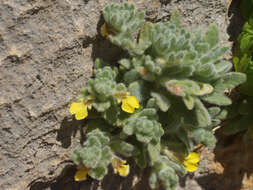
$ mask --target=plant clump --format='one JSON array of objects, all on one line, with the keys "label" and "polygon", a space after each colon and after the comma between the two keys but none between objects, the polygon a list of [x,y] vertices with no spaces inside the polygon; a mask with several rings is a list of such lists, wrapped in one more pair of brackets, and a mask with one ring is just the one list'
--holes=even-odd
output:
[{"label": "plant clump", "polygon": [[150,23],[145,21],[145,13],[137,11],[132,4],[127,3],[123,4],[111,4],[106,7],[103,13],[105,22],[101,30],[103,36],[119,47],[126,51],[127,55],[118,61],[118,68],[97,58],[94,68],[94,77],[89,80],[87,87],[83,89],[80,95],[70,108],[70,112],[75,115],[77,120],[85,118],[86,141],[74,151],[73,159],[76,164],[81,166],[76,177],[79,181],[87,176],[100,180],[109,172],[107,168],[111,164],[115,172],[124,177],[130,172],[131,167],[123,158],[133,158],[138,166],[142,169],[150,166],[151,170],[149,181],[151,188],[157,188],[161,183],[168,190],[175,188],[179,178],[189,172],[194,172],[198,167],[199,158],[198,154],[193,152],[194,146],[200,143],[210,148],[214,148],[216,141],[212,129],[220,123],[226,116],[226,111],[222,107],[232,104],[231,99],[224,94],[225,90],[234,88],[246,80],[246,75],[238,72],[231,72],[232,63],[222,59],[229,47],[220,47],[217,25],[210,25],[206,32],[196,31],[188,31],[181,26],[178,13],[174,12],[169,22]]}]

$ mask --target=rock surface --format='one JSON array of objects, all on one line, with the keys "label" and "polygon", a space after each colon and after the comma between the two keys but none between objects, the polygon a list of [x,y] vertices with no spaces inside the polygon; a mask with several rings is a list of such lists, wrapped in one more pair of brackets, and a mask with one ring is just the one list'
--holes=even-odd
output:
[{"label": "rock surface", "polygon": [[[72,179],[74,171],[70,158],[73,148],[79,143],[80,135],[79,129],[83,122],[73,121],[68,111],[68,107],[92,74],[92,68],[95,57],[101,57],[108,61],[116,61],[121,52],[101,37],[99,33],[99,29],[103,22],[101,12],[108,2],[124,2],[119,0],[0,0],[0,7],[0,130],[0,190],[21,190],[26,189],[35,190],[50,189],[54,190],[76,189],[81,190],[96,189],[113,190],[122,189],[127,190],[131,188],[138,190],[143,189],[147,190],[147,181],[140,181],[132,174],[126,180],[116,176],[107,177],[101,184],[95,181],[89,181],[82,183],[74,183]],[[228,23],[227,19],[227,8],[228,2],[224,0],[180,0],[128,0],[135,4],[138,8],[146,11],[148,20],[155,22],[168,20],[172,9],[178,9],[186,26],[193,29],[199,26],[205,27],[211,23],[216,23],[219,27],[223,44],[232,45],[228,41],[229,36],[227,32]],[[186,180],[185,186],[177,189],[201,189],[196,180]]]},{"label": "rock surface", "polygon": [[64,167],[68,162],[70,153],[79,138],[71,143],[71,130],[75,126],[64,117],[69,116],[68,105],[85,85],[92,72],[92,44],[95,40],[97,33],[97,24],[101,16],[100,12],[107,1],[61,0],[5,0],[0,2],[0,120],[0,167],[0,189],[29,189],[28,185],[35,180],[49,181],[59,175]]}]

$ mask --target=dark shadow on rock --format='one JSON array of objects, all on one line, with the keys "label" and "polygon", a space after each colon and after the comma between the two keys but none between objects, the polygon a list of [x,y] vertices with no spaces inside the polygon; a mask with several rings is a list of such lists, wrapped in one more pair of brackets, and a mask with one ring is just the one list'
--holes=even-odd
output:
[{"label": "dark shadow on rock", "polygon": [[83,0],[86,5],[90,0]]},{"label": "dark shadow on rock", "polygon": [[127,55],[127,53],[117,46],[113,44],[107,39],[106,39],[99,35],[100,36],[97,36],[95,43],[92,44],[92,58],[94,62],[97,59],[95,58],[99,58],[101,59],[107,63],[111,64],[115,64],[125,55]]},{"label": "dark shadow on rock", "polygon": [[82,44],[83,44],[83,48],[86,48],[90,46],[91,44],[92,48],[92,54],[91,56],[93,61],[95,62],[96,59],[99,58],[106,62],[107,63],[112,64],[116,64],[118,60],[119,60],[123,57],[128,55],[126,51],[123,50],[119,47],[113,44],[107,39],[101,35],[101,28],[105,21],[104,21],[102,13],[101,14],[99,21],[97,25],[97,35],[93,38],[88,37],[84,38]]},{"label": "dark shadow on rock", "polygon": [[46,183],[41,181],[37,181],[39,182],[36,182],[31,185],[29,190],[50,190],[48,189],[49,185],[50,182],[46,182]]},{"label": "dark shadow on rock", "polygon": [[[73,165],[67,165],[62,171],[60,176],[55,180],[53,181],[39,180],[39,179],[32,183],[29,190],[80,190],[80,187],[81,183],[78,183],[74,181],[74,175],[76,171],[76,167]],[[91,182],[91,180],[87,179],[89,180],[85,181],[86,183],[90,184]],[[86,189],[88,190],[90,188]]]},{"label": "dark shadow on rock", "polygon": [[[223,171],[222,173],[215,173],[216,166],[213,168],[214,172],[202,177],[196,179],[198,183],[202,186],[204,190],[217,190],[215,189],[231,190],[253,189],[253,182],[252,178],[253,170],[253,154],[252,150],[253,148],[253,144],[252,139],[245,139],[244,133],[240,134],[237,134],[233,136],[224,136],[221,132],[217,135],[219,140],[214,152],[215,156],[215,160],[214,165],[217,163],[221,164]],[[246,184],[250,184],[252,185],[248,188],[243,187],[245,183]]]},{"label": "dark shadow on rock", "polygon": [[111,167],[109,167],[109,174],[105,176],[103,180],[101,185],[102,189],[107,190],[113,189],[115,190],[124,189],[126,188],[122,188],[122,186],[127,187],[126,189],[131,189],[131,183],[133,176],[131,174],[126,178],[120,177],[119,175],[113,174],[113,171]]},{"label": "dark shadow on rock", "polygon": [[131,168],[130,170],[130,174],[126,177],[122,177],[117,174],[113,174],[113,172],[112,167],[109,167],[109,174],[105,176],[105,177],[102,182],[101,186],[103,190],[151,190],[149,186],[149,182],[148,181],[150,172],[150,168],[146,168],[144,171],[139,168],[135,163],[135,161],[131,159],[128,162]]},{"label": "dark shadow on rock", "polygon": [[235,48],[237,44],[237,39],[242,30],[243,24],[244,26],[245,21],[242,16],[240,8],[240,3],[241,5],[242,0],[233,0],[231,4],[230,5],[228,12],[228,16],[230,24],[229,25],[227,29],[227,31],[230,37],[229,40],[235,42],[233,48],[233,53],[235,50]]},{"label": "dark shadow on rock", "polygon": [[[97,190],[101,189],[106,190],[151,190],[149,186],[148,180],[149,174],[149,169],[145,169],[143,173],[136,165],[135,166],[133,161],[130,161],[129,163],[131,167],[130,174],[126,177],[122,177],[118,175],[113,173],[113,170],[111,166],[108,167],[108,173],[101,182],[92,179],[91,177],[87,176],[87,180],[79,182],[74,181],[74,176],[77,168],[73,165],[67,165],[62,171],[60,176],[56,179],[52,181],[48,181],[41,179],[39,179],[32,183],[29,190]],[[164,190],[160,188],[159,188],[159,190]]]},{"label": "dark shadow on rock", "polygon": [[198,179],[197,181],[200,186],[202,186],[203,190],[215,190],[220,189],[225,190],[238,190],[238,188],[235,188],[241,186],[235,183],[242,179],[239,179],[229,186],[232,188],[228,189],[227,189],[227,185],[226,188],[224,184],[228,182],[226,181],[222,181],[224,180],[224,176],[217,174],[209,174],[211,175],[204,176]]},{"label": "dark shadow on rock", "polygon": [[181,187],[185,187],[186,186],[186,182],[188,175],[190,175],[190,177],[193,177],[192,174],[189,173],[189,174],[184,175],[186,176],[180,177],[179,178],[179,186]]},{"label": "dark shadow on rock", "polygon": [[168,4],[172,1],[170,0],[159,0],[161,4],[167,5]]},{"label": "dark shadow on rock", "polygon": [[[57,180],[50,185],[49,190],[80,190],[80,183],[75,182],[74,180],[74,176],[76,171],[76,167],[73,165],[69,165],[71,166],[66,166],[63,170],[61,174],[57,179]],[[90,183],[90,182],[89,178],[86,182],[86,183]]]},{"label": "dark shadow on rock", "polygon": [[[143,170],[139,170],[141,169],[137,168],[137,172],[139,180],[138,181],[134,186],[133,190],[151,190],[150,186],[149,185],[149,180],[151,168],[146,168]],[[165,190],[161,187],[159,187],[159,190]]]},{"label": "dark shadow on rock", "polygon": [[71,144],[71,140],[72,136],[75,137],[77,132],[83,125],[81,125],[85,122],[81,121],[78,121],[73,118],[72,119],[68,119],[66,116],[61,123],[60,129],[57,131],[57,135],[56,140],[61,142],[63,148],[68,148]]}]

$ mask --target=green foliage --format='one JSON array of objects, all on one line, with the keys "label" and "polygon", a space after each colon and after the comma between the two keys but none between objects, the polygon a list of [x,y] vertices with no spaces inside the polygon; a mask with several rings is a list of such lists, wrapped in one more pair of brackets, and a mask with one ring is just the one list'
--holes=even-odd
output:
[{"label": "green foliage", "polygon": [[104,18],[108,27],[109,27],[113,35],[110,35],[110,40],[115,44],[121,47],[134,53],[143,53],[142,48],[146,46],[145,42],[139,47],[137,47],[136,43],[133,42],[133,37],[131,34],[135,33],[141,26],[145,23],[144,14],[143,12],[136,11],[135,7],[131,4],[126,3],[122,5],[116,4],[112,4],[106,7],[104,11]]},{"label": "green foliage", "polygon": [[247,82],[243,84],[240,88],[240,91],[244,94],[248,95],[253,96],[253,1],[251,0],[244,0],[242,3],[242,12],[247,21],[244,25],[241,33],[238,38],[238,45],[237,50],[233,59],[235,70],[247,74]]},{"label": "green foliage", "polygon": [[[162,183],[167,190],[174,189],[178,181],[178,175],[186,175],[186,169],[182,162],[176,155],[184,157],[192,151],[194,145],[201,143],[211,148],[215,147],[216,139],[211,129],[216,126],[226,117],[227,113],[221,106],[230,105],[232,100],[224,94],[225,90],[234,88],[245,81],[246,77],[244,74],[230,71],[232,64],[221,59],[229,48],[219,46],[219,37],[216,25],[211,25],[204,34],[200,31],[192,32],[185,29],[181,26],[178,12],[174,12],[169,22],[163,23],[155,23],[145,22],[143,13],[135,10],[134,6],[130,4],[111,4],[104,9],[104,16],[109,35],[108,39],[114,44],[127,51],[129,55],[119,60],[119,67],[112,67],[97,58],[94,71],[94,78],[90,79],[88,86],[79,96],[79,100],[89,100],[92,108],[85,125],[87,134],[87,138],[82,147],[77,148],[73,155],[75,163],[84,165],[92,170],[91,177],[101,179],[107,172],[107,167],[113,155],[119,155],[127,157],[133,157],[140,168],[153,167],[149,182],[152,189]],[[131,114],[124,112],[121,108],[125,96],[135,96],[141,105]]]},{"label": "green foliage", "polygon": [[228,113],[229,121],[228,119],[224,128],[223,127],[223,132],[228,135],[232,135],[243,131],[247,131],[246,136],[253,129],[252,127],[253,121],[252,117],[253,113],[253,102],[252,98],[253,94],[253,0],[243,0],[241,4],[241,10],[244,17],[247,20],[243,27],[242,31],[238,38],[238,43],[237,50],[233,59],[235,70],[247,74],[247,81],[239,87],[240,92],[249,97],[243,97],[241,101],[237,104],[233,105],[228,108]]},{"label": "green foliage", "polygon": [[243,0],[241,4],[241,7],[242,13],[245,19],[248,19],[253,12],[253,0]]},{"label": "green foliage", "polygon": [[250,98],[246,98],[241,101],[237,104],[231,105],[233,106],[228,107],[228,118],[229,118],[226,122],[225,128],[224,126],[223,128],[223,133],[227,135],[231,135],[235,134],[239,132],[246,131],[252,128],[253,126],[253,116],[252,118],[253,112],[253,100],[251,96]]},{"label": "green foliage", "polygon": [[76,147],[78,148],[74,151],[73,158],[74,162],[78,165],[83,165],[88,168],[92,169],[90,175],[94,178],[100,180],[107,174],[107,167],[108,165],[111,161],[113,154],[113,153],[109,145],[110,140],[108,136],[107,136],[102,132],[98,129],[96,129],[87,134],[87,139],[83,145],[83,146]]},{"label": "green foliage", "polygon": [[123,131],[127,136],[135,134],[137,140],[141,142],[146,144],[152,141],[156,142],[156,143],[160,141],[160,138],[163,134],[164,133],[160,123],[159,123],[155,120],[156,118],[156,110],[151,108],[147,108],[149,109],[144,109],[140,112],[135,114],[130,118],[127,120],[125,126],[123,127]]}]

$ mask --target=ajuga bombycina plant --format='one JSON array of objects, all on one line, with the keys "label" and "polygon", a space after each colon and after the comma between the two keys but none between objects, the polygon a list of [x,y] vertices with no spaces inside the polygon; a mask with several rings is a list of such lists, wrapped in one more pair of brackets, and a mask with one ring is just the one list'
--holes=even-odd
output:
[{"label": "ajuga bombycina plant", "polygon": [[102,28],[102,34],[108,38],[112,43],[125,50],[129,54],[119,61],[119,66],[115,67],[97,58],[94,69],[94,78],[90,79],[86,88],[82,90],[77,102],[72,103],[70,111],[78,119],[85,119],[86,141],[74,151],[73,160],[80,167],[75,177],[76,181],[84,180],[88,176],[100,180],[107,174],[109,164],[113,167],[114,172],[122,176],[127,176],[131,168],[123,158],[132,157],[140,168],[151,167],[149,182],[151,188],[157,188],[161,183],[167,190],[174,189],[178,181],[178,176],[182,176],[197,169],[199,160],[198,154],[193,152],[194,145],[200,143],[211,148],[215,147],[216,140],[211,128],[217,125],[226,117],[226,113],[221,106],[231,105],[231,100],[223,93],[227,89],[231,89],[244,82],[246,78],[244,74],[236,72],[229,72],[232,66],[230,62],[220,59],[229,49],[219,45],[218,31],[216,25],[211,25],[204,34],[202,31],[189,32],[180,25],[179,17],[177,13],[172,14],[170,22],[151,23],[145,21],[143,12],[137,11],[133,4],[112,4],[107,6],[103,12],[105,23]]}]

